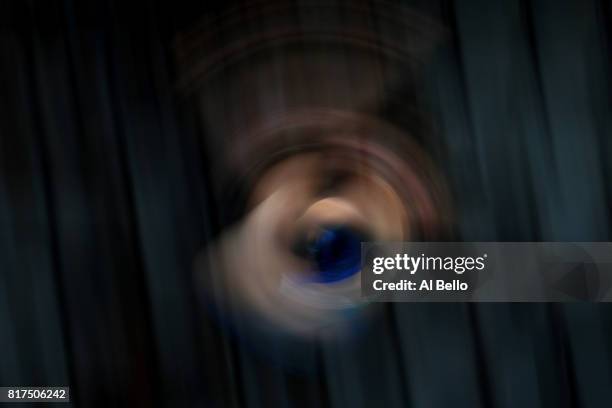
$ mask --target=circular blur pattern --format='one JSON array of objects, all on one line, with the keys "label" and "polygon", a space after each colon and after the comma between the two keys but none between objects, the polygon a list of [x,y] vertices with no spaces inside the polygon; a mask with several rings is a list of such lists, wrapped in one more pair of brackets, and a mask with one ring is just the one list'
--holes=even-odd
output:
[{"label": "circular blur pattern", "polygon": [[348,332],[372,312],[360,294],[360,248],[363,241],[393,241],[434,239],[446,224],[446,202],[441,181],[428,158],[406,133],[372,116],[384,111],[418,134],[427,134],[428,115],[424,109],[421,74],[427,54],[444,34],[437,24],[400,6],[385,3],[385,7],[373,7],[373,2],[293,1],[265,0],[249,5],[239,5],[206,20],[177,39],[177,54],[181,75],[179,89],[193,101],[196,119],[205,129],[207,165],[212,200],[218,205],[218,215],[225,230],[203,253],[198,264],[198,276],[205,297],[238,334],[266,333],[252,344],[282,337],[308,339]]},{"label": "circular blur pattern", "polygon": [[445,227],[447,214],[443,184],[423,151],[404,134],[390,125],[363,115],[330,110],[310,110],[288,114],[244,136],[250,143],[250,149],[243,149],[240,156],[233,158],[246,209],[239,222],[230,229],[207,251],[208,272],[223,288],[213,292],[217,303],[248,320],[255,318],[259,326],[308,338],[320,337],[345,331],[354,319],[363,318],[367,313],[360,289],[361,241],[380,241],[432,240]]}]

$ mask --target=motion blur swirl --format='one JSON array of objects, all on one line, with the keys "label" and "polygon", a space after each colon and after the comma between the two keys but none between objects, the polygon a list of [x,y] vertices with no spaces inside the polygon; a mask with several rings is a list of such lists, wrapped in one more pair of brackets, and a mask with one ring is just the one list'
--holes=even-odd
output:
[{"label": "motion blur swirl", "polygon": [[[178,46],[179,65],[185,69],[179,87],[192,98],[197,120],[204,126],[206,149],[213,152],[207,163],[214,201],[228,220],[222,222],[220,234],[198,257],[196,276],[201,295],[230,327],[242,334],[254,330],[310,339],[349,332],[373,312],[360,295],[361,242],[435,239],[447,225],[448,207],[443,181],[423,148],[423,125],[427,117],[420,99],[420,68],[440,33],[434,23],[399,6],[373,7],[367,2],[300,2],[293,4],[266,0],[255,7],[245,5],[208,20],[180,39]],[[390,124],[380,112],[386,107],[401,108],[402,127]],[[401,107],[390,100],[397,93],[401,94]]]},{"label": "motion blur swirl", "polygon": [[226,232],[204,258],[213,263],[206,269],[217,283],[224,286],[223,295],[215,294],[217,300],[227,308],[252,316],[275,328],[308,337],[319,337],[345,330],[354,318],[362,318],[366,313],[360,290],[360,250],[362,241],[394,241],[434,239],[443,227],[446,215],[443,184],[426,155],[407,135],[385,123],[363,115],[329,110],[312,110],[288,114],[266,127],[256,130],[248,137],[253,143],[251,151],[244,153],[253,163],[240,178],[246,199],[246,211],[241,221]]}]

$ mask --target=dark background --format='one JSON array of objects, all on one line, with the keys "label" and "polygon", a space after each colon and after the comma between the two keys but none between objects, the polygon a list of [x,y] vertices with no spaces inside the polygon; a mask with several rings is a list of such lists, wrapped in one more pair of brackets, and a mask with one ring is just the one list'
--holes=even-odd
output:
[{"label": "dark background", "polygon": [[[310,369],[305,372],[284,367],[239,345],[210,318],[197,301],[191,275],[193,257],[218,227],[207,188],[206,135],[183,111],[176,87],[174,38],[204,15],[220,11],[225,4],[110,1],[2,1],[0,7],[0,385],[70,385],[74,406],[351,407],[606,407],[612,404],[612,308],[606,304],[393,304],[378,328],[347,343],[320,346]],[[451,35],[435,56],[427,76],[438,139],[435,149],[451,185],[461,238],[470,241],[609,241],[611,237],[612,175],[612,120],[610,74],[611,5],[606,0],[472,1],[405,1],[406,5],[439,21]]]}]

